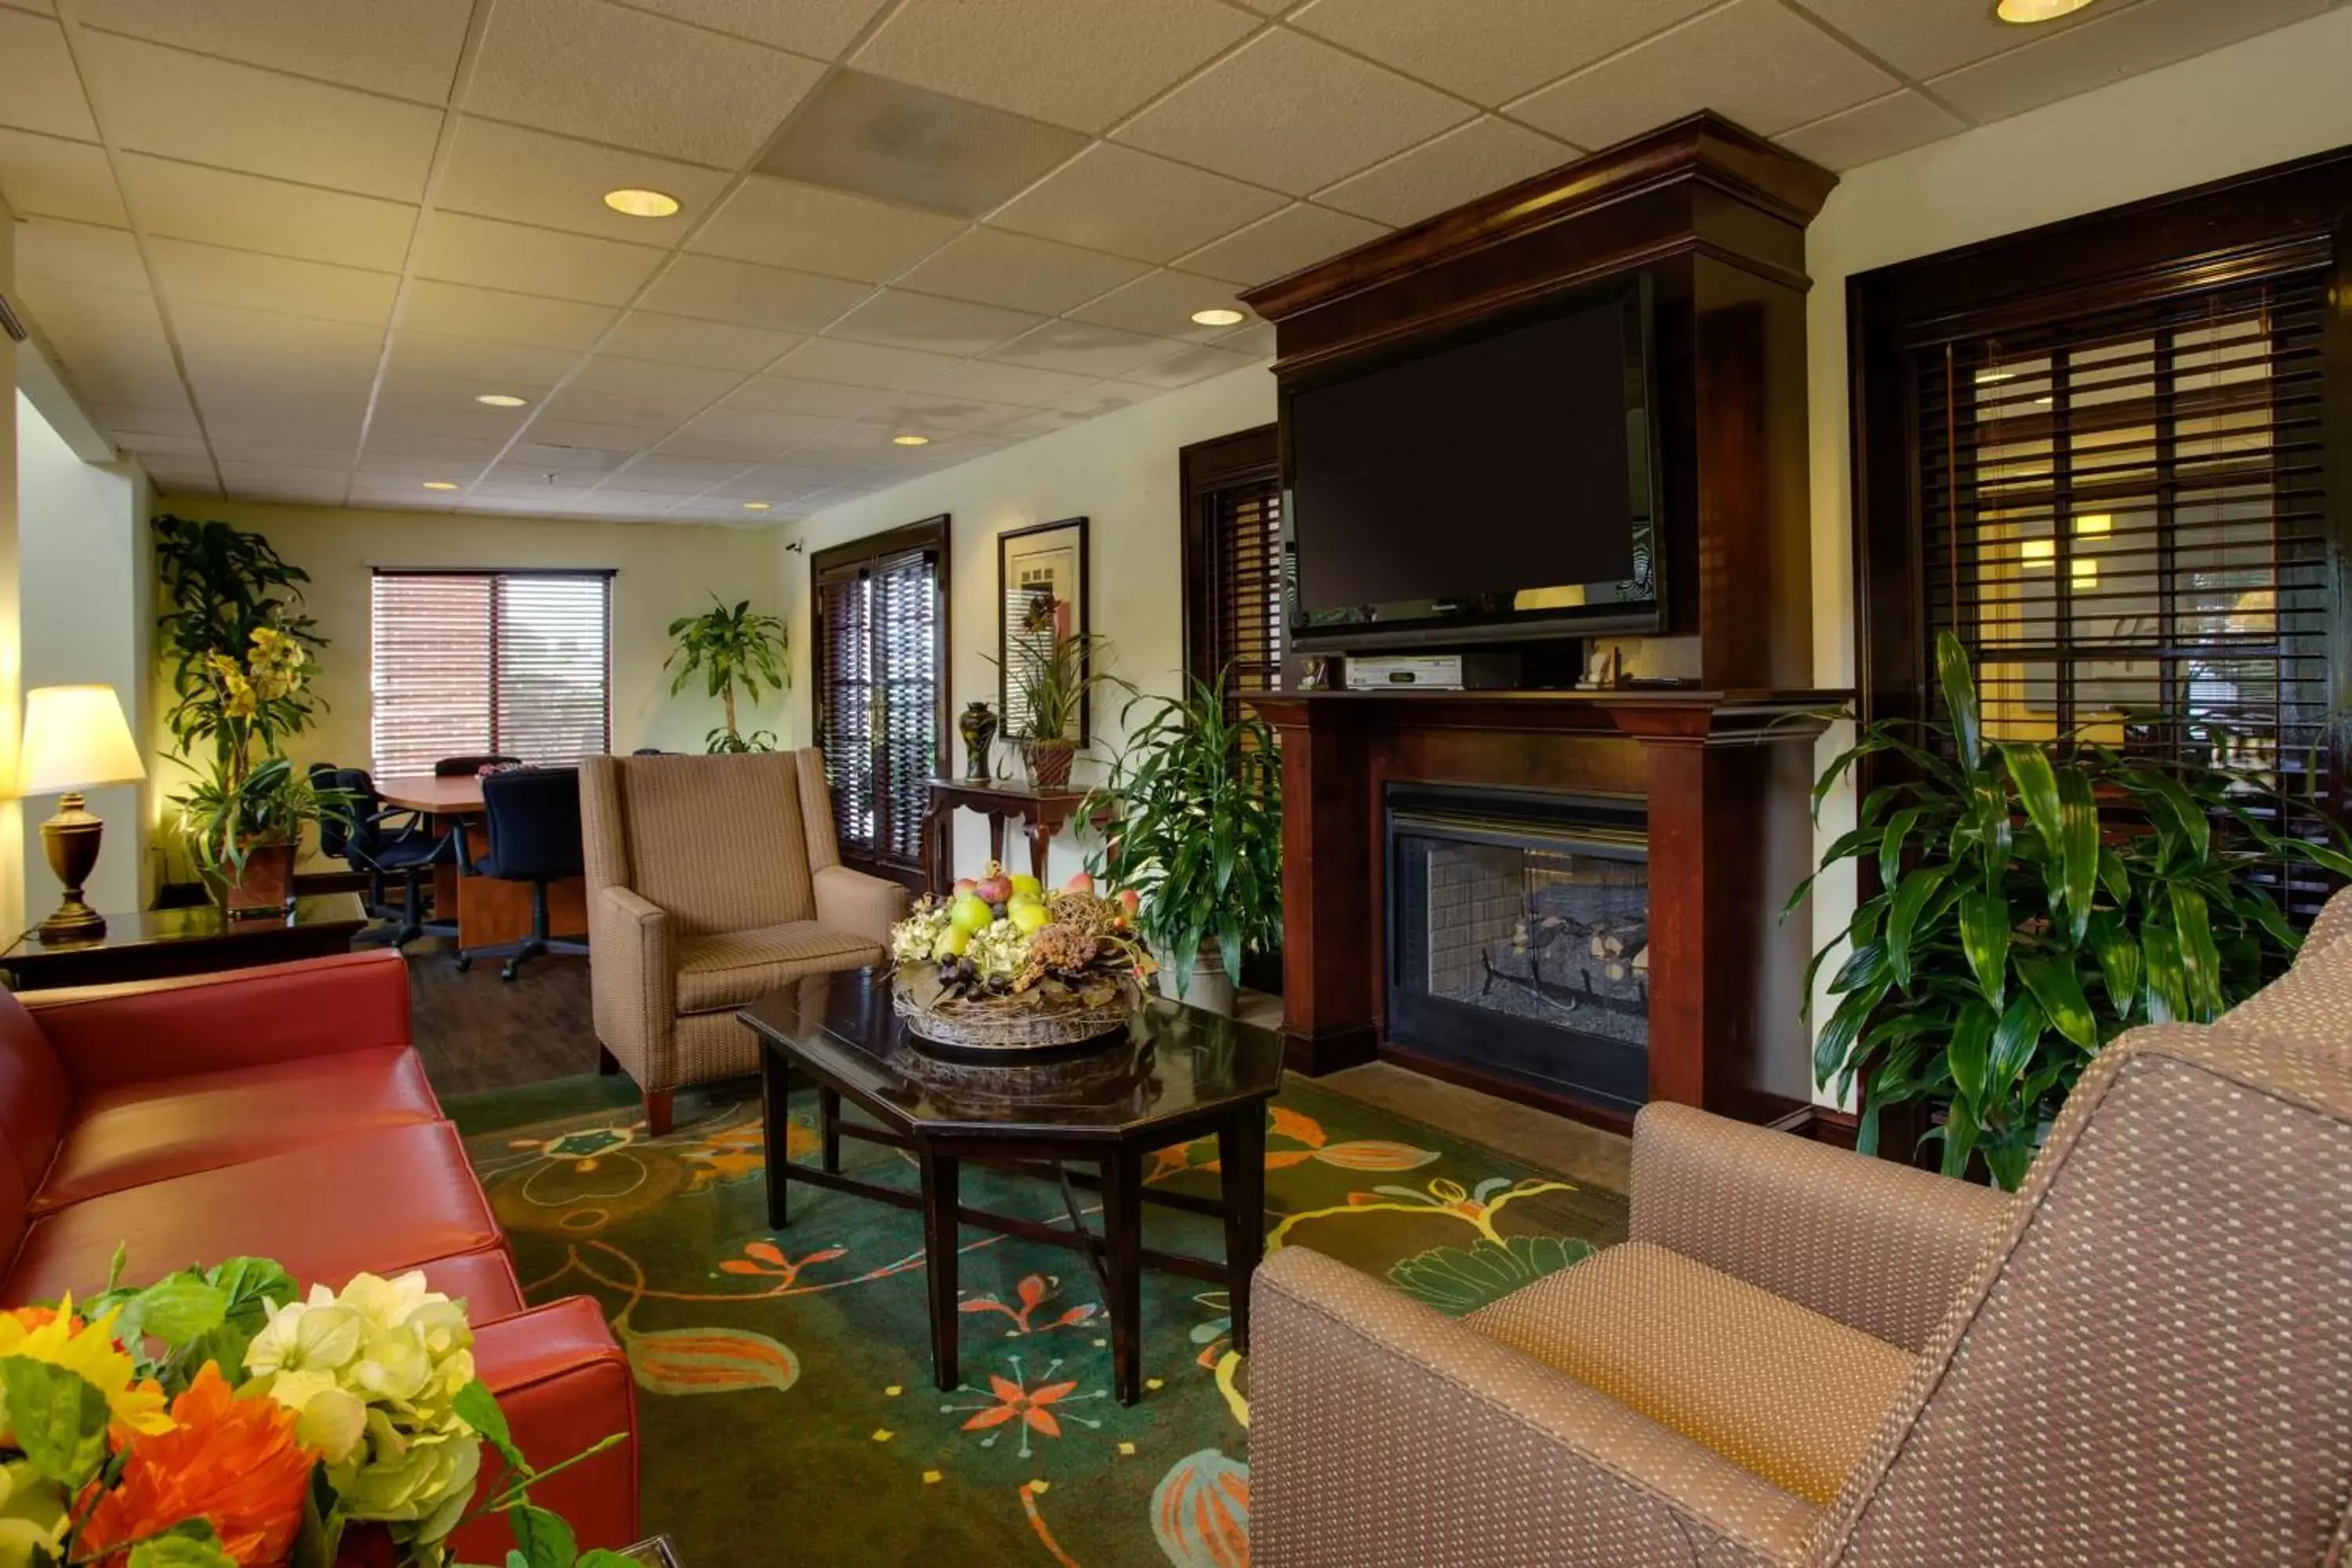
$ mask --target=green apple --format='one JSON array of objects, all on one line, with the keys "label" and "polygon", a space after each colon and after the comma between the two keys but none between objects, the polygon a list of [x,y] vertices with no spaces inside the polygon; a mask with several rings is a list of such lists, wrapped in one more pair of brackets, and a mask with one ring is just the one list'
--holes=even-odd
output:
[{"label": "green apple", "polygon": [[1014,900],[1009,907],[1009,918],[1018,930],[1024,933],[1032,933],[1051,923],[1052,917],[1041,900]]},{"label": "green apple", "polygon": [[996,917],[988,903],[975,895],[967,894],[958,897],[950,908],[950,916],[952,926],[969,935],[976,934],[987,928]]},{"label": "green apple", "polygon": [[943,962],[948,959],[961,956],[968,949],[971,937],[971,933],[952,925],[940,933],[934,945],[931,954],[934,961]]},{"label": "green apple", "polygon": [[1034,876],[1024,873],[1014,873],[1009,879],[1013,895],[1016,898],[1024,896],[1033,899],[1042,899],[1044,889],[1041,881]]}]

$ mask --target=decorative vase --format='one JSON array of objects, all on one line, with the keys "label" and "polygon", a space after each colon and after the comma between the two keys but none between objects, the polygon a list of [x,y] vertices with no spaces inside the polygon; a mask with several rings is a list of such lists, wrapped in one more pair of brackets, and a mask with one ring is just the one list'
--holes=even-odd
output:
[{"label": "decorative vase", "polygon": [[1040,789],[1061,789],[1068,787],[1076,746],[1072,741],[1058,739],[1029,740],[1023,742],[1024,763],[1033,785]]},{"label": "decorative vase", "polygon": [[1160,964],[1154,978],[1161,996],[1223,1016],[1233,1017],[1236,1009],[1236,992],[1223,962],[1220,945],[1214,938],[1205,938],[1199,946],[1182,994],[1179,994],[1176,971],[1165,953],[1154,953]]},{"label": "decorative vase", "polygon": [[987,783],[992,777],[991,748],[1002,724],[985,700],[970,702],[959,720],[959,729],[966,749],[965,778],[968,782]]},{"label": "decorative vase", "polygon": [[294,868],[298,847],[289,841],[247,845],[244,865],[223,887],[224,911],[232,919],[255,919],[281,917],[292,907]]}]

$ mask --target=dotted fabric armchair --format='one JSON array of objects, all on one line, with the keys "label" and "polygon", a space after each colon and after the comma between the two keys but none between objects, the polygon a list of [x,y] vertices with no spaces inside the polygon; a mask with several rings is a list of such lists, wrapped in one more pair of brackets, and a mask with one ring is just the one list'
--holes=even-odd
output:
[{"label": "dotted fabric armchair", "polygon": [[906,910],[905,889],[841,866],[819,752],[808,751],[746,755],[593,757],[581,767],[581,803],[594,1019],[607,1069],[628,1071],[645,1095],[652,1131],[667,1131],[677,1087],[751,1073],[759,1064],[753,1037],[734,1017],[736,1009],[803,973],[864,968],[887,955],[888,929]]},{"label": "dotted fabric armchair", "polygon": [[1294,1565],[1769,1564],[1808,1568],[2337,1563],[2352,1531],[2352,901],[2340,893],[2290,973],[2215,1026],[2144,1027],[2110,1045],[2086,1072],[2015,1198],[1665,1104],[1646,1109],[1636,1124],[1631,1239],[1454,1321],[1303,1248],[1276,1253],[1259,1273],[1252,1368],[1253,1563]]}]

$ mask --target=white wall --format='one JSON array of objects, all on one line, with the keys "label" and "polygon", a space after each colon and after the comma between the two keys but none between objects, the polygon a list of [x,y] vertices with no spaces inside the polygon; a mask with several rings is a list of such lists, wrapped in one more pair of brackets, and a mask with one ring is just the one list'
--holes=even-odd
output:
[{"label": "white wall", "polygon": [[[787,535],[805,549],[782,552],[795,685],[791,708],[796,734],[812,735],[808,556],[819,549],[938,515],[950,514],[950,682],[955,710],[976,700],[998,700],[998,674],[987,659],[997,644],[997,534],[1013,528],[1074,516],[1089,517],[1089,623],[1113,643],[1108,668],[1147,691],[1174,693],[1182,679],[1179,447],[1270,422],[1276,416],[1273,377],[1261,364],[1242,370],[814,515]],[[971,814],[959,814],[957,865],[974,868],[986,854],[986,826]],[[1116,743],[1117,695],[1095,704],[1095,753],[1107,754]],[[1058,842],[1052,865],[1059,875],[1077,868],[1076,851]],[[943,765],[961,771],[961,742],[950,735]]]},{"label": "white wall", "polygon": [[[24,926],[22,807],[15,796],[21,706],[17,614],[16,440],[16,343],[0,331],[0,934],[11,937]],[[4,198],[0,200],[0,293],[14,297],[14,218]]]},{"label": "white wall", "polygon": [[[1828,688],[1851,686],[1855,669],[1846,306],[1847,279],[1863,271],[2352,144],[2352,95],[2344,79],[2352,61],[2352,11],[2339,11],[1847,173],[1808,233],[1810,418],[1816,681]],[[1855,886],[1850,875],[1820,885],[1813,915],[1817,942],[1843,930],[1851,917]],[[1821,843],[1851,827],[1854,802],[1849,790],[1825,803]]]}]

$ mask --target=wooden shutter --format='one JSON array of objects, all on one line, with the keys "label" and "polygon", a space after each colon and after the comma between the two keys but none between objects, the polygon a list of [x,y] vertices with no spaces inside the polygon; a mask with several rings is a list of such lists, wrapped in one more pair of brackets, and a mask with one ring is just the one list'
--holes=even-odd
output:
[{"label": "wooden shutter", "polygon": [[564,765],[610,750],[608,657],[610,578],[604,575],[528,574],[496,577],[495,704],[492,750],[535,765]]},{"label": "wooden shutter", "polygon": [[[1988,736],[2025,741],[2078,737],[2148,754],[2189,757],[2272,775],[2286,795],[2333,797],[2333,780],[2312,778],[2308,763],[2330,712],[2328,568],[2324,527],[2322,338],[2327,273],[2305,268],[1992,331],[1948,325],[1911,347],[1926,630],[1956,632],[1978,663]],[[2284,889],[2305,912],[2323,890],[2315,883]]]},{"label": "wooden shutter", "polygon": [[818,731],[842,855],[859,868],[921,886],[929,782],[946,762],[948,608],[944,591],[950,521],[945,515],[816,552],[810,563]]},{"label": "wooden shutter", "polygon": [[1228,710],[1239,710],[1249,695],[1279,689],[1283,650],[1283,543],[1278,454],[1274,426],[1266,426],[1183,449],[1188,513],[1184,553],[1187,677],[1221,682]]},{"label": "wooden shutter", "polygon": [[379,574],[373,577],[371,658],[371,744],[373,771],[380,776],[428,773],[438,758],[491,750],[493,579],[480,575]]},{"label": "wooden shutter", "polygon": [[873,657],[879,699],[876,706],[877,763],[876,848],[878,856],[912,868],[922,861],[922,822],[928,808],[929,781],[940,771],[940,707],[938,673],[943,663],[940,642],[938,560],[934,552],[917,550],[886,560],[875,569],[872,580],[876,623]]},{"label": "wooden shutter", "polygon": [[876,840],[876,811],[873,790],[872,573],[861,564],[820,577],[815,585],[818,743],[823,752],[839,844],[844,852],[872,855]]},{"label": "wooden shutter", "polygon": [[425,773],[444,756],[497,752],[542,764],[566,763],[609,750],[609,573],[377,572],[373,582],[371,764],[379,775]]}]

